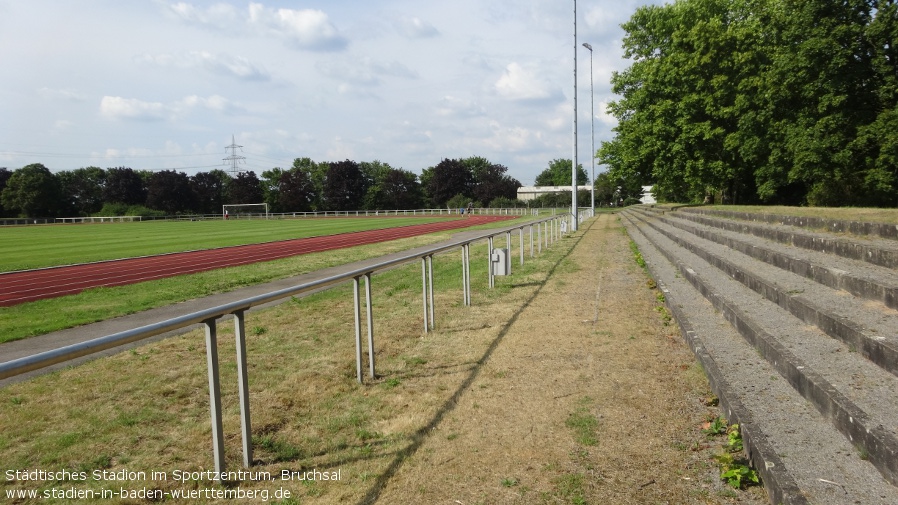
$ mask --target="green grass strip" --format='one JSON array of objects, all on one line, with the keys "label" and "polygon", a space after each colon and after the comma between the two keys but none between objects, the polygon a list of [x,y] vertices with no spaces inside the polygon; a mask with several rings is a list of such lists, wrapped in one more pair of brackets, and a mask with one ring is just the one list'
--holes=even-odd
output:
[{"label": "green grass strip", "polygon": [[352,217],[344,218],[265,220],[163,221],[120,223],[34,226],[0,228],[0,272],[168,253],[286,240],[444,221],[446,217]]}]

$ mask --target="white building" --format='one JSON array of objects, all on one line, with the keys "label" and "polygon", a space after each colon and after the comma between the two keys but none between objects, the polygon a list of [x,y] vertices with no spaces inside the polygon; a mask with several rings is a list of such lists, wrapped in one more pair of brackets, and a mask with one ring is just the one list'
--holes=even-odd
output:
[{"label": "white building", "polygon": [[[570,192],[572,187],[573,186],[523,186],[518,188],[517,193],[517,199],[523,201],[533,200],[542,195],[547,194],[566,192]],[[577,186],[578,191],[583,190],[590,191],[591,186],[587,185]]]},{"label": "white building", "polygon": [[652,191],[654,186],[642,186],[643,195],[639,200],[644,204],[653,204],[657,203],[654,197]]}]

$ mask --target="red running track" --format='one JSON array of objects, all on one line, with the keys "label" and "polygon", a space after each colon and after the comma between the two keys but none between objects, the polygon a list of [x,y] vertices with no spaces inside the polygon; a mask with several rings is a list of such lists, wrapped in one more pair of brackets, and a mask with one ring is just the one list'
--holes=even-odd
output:
[{"label": "red running track", "polygon": [[297,255],[387,241],[442,231],[463,228],[512,218],[512,216],[472,216],[465,219],[448,220],[443,222],[398,227],[249,245],[108,261],[0,274],[0,306],[10,306],[31,301],[73,294],[92,288],[117,286],[228,267],[279,259]]}]

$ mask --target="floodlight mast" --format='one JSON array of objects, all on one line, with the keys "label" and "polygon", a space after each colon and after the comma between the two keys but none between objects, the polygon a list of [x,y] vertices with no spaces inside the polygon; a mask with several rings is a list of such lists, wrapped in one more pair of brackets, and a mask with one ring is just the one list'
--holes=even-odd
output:
[{"label": "floodlight mast", "polygon": [[574,0],[574,28],[573,33],[574,45],[574,61],[573,65],[574,75],[573,116],[572,179],[572,202],[571,206],[572,222],[571,231],[577,231],[578,227],[577,196],[577,178],[578,156],[578,149],[577,138],[578,134],[577,127],[577,54],[578,50],[577,39],[577,2]]},{"label": "floodlight mast", "polygon": [[591,188],[591,207],[593,215],[595,214],[595,159],[596,155],[594,133],[594,98],[593,75],[593,47],[588,43],[584,42],[582,45],[590,51],[590,86],[591,108],[591,179],[592,183]]}]

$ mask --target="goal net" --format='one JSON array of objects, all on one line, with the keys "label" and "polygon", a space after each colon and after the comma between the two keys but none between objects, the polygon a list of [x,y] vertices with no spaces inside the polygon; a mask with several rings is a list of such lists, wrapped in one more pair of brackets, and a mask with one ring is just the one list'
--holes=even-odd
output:
[{"label": "goal net", "polygon": [[231,204],[223,205],[223,219],[269,219],[269,207],[267,203],[256,203],[254,204]]}]

